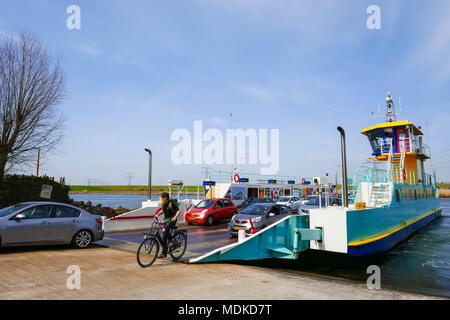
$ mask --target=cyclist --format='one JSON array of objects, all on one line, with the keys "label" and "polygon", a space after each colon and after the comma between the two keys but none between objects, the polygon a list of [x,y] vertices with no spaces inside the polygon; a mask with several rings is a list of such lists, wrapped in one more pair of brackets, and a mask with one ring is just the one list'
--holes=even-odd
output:
[{"label": "cyclist", "polygon": [[180,211],[176,199],[170,199],[168,193],[165,192],[161,194],[162,202],[162,209],[155,216],[157,219],[160,214],[164,213],[164,221],[165,219],[163,230],[162,228],[163,234],[162,238],[163,242],[163,249],[162,253],[160,257],[166,257],[168,252],[168,248],[169,244],[168,241],[171,231],[175,227],[177,220],[178,216],[180,215]]}]

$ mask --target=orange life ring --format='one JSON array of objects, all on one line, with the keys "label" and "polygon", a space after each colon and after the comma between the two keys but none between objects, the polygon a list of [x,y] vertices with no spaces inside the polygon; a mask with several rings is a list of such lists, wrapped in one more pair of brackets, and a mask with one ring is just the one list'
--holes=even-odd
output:
[{"label": "orange life ring", "polygon": [[306,180],[305,179],[304,177],[302,180],[302,185],[304,185]]},{"label": "orange life ring", "polygon": [[240,177],[237,173],[233,176],[235,177],[233,178],[235,183],[238,183],[240,178]]}]

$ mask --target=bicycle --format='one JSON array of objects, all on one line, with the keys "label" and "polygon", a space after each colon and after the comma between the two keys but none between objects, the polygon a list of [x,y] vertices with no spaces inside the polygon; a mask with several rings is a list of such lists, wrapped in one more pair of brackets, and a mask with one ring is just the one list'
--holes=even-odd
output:
[{"label": "bicycle", "polygon": [[[155,261],[157,257],[161,246],[163,246],[163,240],[159,230],[163,229],[164,222],[160,222],[155,216],[154,220],[148,233],[144,233],[144,239],[139,246],[137,253],[137,261],[140,266],[144,268],[151,266]],[[187,229],[180,229],[176,226],[174,226],[171,231],[168,241],[168,252],[175,261],[181,258],[185,253],[187,245]]]}]

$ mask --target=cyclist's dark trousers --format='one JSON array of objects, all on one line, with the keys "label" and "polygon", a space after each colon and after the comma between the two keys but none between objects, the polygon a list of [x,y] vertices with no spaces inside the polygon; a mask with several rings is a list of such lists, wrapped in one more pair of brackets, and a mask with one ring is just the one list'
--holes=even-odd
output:
[{"label": "cyclist's dark trousers", "polygon": [[176,224],[177,220],[173,221],[172,220],[168,220],[164,222],[165,233],[164,231],[163,236],[163,241],[164,251],[168,252],[168,241],[171,231]]}]

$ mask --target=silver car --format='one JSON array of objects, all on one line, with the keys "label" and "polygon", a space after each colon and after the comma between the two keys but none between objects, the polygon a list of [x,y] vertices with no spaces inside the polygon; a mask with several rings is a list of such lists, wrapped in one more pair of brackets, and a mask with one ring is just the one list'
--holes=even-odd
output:
[{"label": "silver car", "polygon": [[18,246],[36,244],[71,244],[78,248],[87,248],[91,242],[103,239],[104,233],[101,216],[94,215],[82,209],[71,205],[53,202],[29,202],[14,205],[0,210],[0,246]]},{"label": "silver car", "polygon": [[257,203],[249,206],[240,213],[233,216],[229,224],[228,229],[230,236],[237,237],[239,230],[244,230],[247,235],[252,234],[270,225],[287,216],[293,214],[291,210],[287,206],[274,203]]}]

